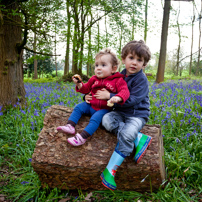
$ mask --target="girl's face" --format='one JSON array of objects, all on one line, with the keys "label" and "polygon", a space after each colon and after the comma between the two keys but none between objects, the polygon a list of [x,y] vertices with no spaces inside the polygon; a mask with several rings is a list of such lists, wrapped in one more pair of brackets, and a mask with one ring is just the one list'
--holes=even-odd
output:
[{"label": "girl's face", "polygon": [[109,55],[103,55],[101,56],[96,58],[95,61],[95,71],[94,69],[95,75],[99,78],[105,78],[112,75],[112,74],[116,72],[116,67],[112,67],[111,59],[111,55],[107,54]]},{"label": "girl's face", "polygon": [[141,58],[136,55],[130,54],[128,54],[125,59],[122,59],[123,64],[125,64],[126,71],[126,75],[128,76],[130,75],[138,72],[145,67],[144,64],[144,59],[143,57]]}]

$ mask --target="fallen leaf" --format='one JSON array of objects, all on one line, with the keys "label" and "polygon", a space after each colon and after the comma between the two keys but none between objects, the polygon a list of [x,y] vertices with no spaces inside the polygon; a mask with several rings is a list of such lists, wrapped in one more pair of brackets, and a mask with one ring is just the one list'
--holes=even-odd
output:
[{"label": "fallen leaf", "polygon": [[69,196],[68,198],[62,199],[59,201],[57,202],[65,202],[71,200],[71,198]]},{"label": "fallen leaf", "polygon": [[85,201],[92,201],[90,199],[93,194],[92,193],[91,191],[87,196],[86,195]]}]

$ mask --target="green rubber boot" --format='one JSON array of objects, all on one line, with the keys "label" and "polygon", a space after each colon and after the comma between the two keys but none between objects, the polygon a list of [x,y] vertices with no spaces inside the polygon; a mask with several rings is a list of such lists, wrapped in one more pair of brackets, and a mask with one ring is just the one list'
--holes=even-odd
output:
[{"label": "green rubber boot", "polygon": [[102,183],[103,185],[109,189],[113,190],[113,191],[117,188],[114,177],[115,177],[116,172],[117,170],[120,166],[125,158],[125,156],[119,152],[119,153],[115,151],[114,151],[112,155],[106,168],[101,175]]},{"label": "green rubber boot", "polygon": [[136,152],[134,158],[135,162],[138,163],[139,163],[141,159],[145,153],[149,145],[151,144],[152,138],[151,136],[148,136],[144,134],[139,132],[138,135],[139,136],[135,139],[134,144],[135,142]]}]

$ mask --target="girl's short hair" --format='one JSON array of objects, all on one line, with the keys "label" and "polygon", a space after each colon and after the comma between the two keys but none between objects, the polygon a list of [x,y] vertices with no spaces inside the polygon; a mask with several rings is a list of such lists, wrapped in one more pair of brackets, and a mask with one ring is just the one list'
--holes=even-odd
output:
[{"label": "girl's short hair", "polygon": [[136,55],[141,58],[142,56],[144,59],[144,66],[146,65],[151,58],[151,53],[148,46],[147,46],[143,40],[139,40],[139,41],[134,40],[132,41],[131,41],[124,46],[122,50],[121,55],[122,59],[125,59],[126,58],[128,54]]},{"label": "girl's short hair", "polygon": [[120,62],[118,58],[115,53],[112,52],[110,48],[105,48],[107,49],[102,50],[96,54],[95,59],[96,59],[104,55],[108,55],[108,53],[111,57],[111,61],[112,67],[116,66],[118,68]]}]

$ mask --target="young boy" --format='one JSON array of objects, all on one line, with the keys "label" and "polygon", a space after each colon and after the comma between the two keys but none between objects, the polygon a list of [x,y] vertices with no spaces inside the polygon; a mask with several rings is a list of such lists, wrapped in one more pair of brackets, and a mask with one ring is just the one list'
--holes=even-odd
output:
[{"label": "young boy", "polygon": [[[123,64],[125,64],[125,69],[120,73],[124,75],[125,82],[126,81],[130,92],[130,96],[128,100],[121,106],[114,103],[114,110],[104,115],[102,121],[102,125],[109,131],[113,133],[117,134],[117,139],[118,141],[115,150],[112,155],[106,168],[101,175],[103,185],[112,190],[116,190],[116,184],[114,179],[117,168],[121,165],[125,158],[131,154],[133,150],[135,144],[136,150],[134,160],[138,163],[144,154],[151,142],[152,138],[139,132],[143,127],[148,120],[150,113],[149,91],[148,80],[143,71],[151,57],[150,49],[145,45],[144,41],[140,40],[141,41],[132,41],[125,45],[122,51],[121,55]],[[106,90],[102,90],[97,92],[97,98],[102,97],[106,99],[110,99],[114,94],[104,91]]]},{"label": "young boy", "polygon": [[[76,91],[81,93],[86,94],[90,92],[92,96],[92,100],[89,103],[85,102],[78,104],[74,109],[68,120],[67,125],[57,127],[57,130],[62,132],[71,134],[75,134],[75,127],[80,118],[81,118],[82,114],[86,114],[91,115],[90,121],[86,128],[80,133],[82,134],[77,133],[74,137],[68,138],[69,143],[74,146],[79,146],[85,143],[88,137],[90,137],[96,131],[100,124],[103,116],[111,110],[111,107],[108,106],[108,103],[112,104],[115,103],[119,103],[120,107],[128,99],[130,94],[126,83],[123,78],[124,76],[118,72],[116,72],[119,63],[118,59],[114,53],[110,49],[106,49],[98,53],[95,58],[95,75],[90,78],[88,82],[84,84],[81,80],[79,75],[75,75],[72,77],[73,81],[76,85]],[[102,99],[98,99],[94,96],[98,90],[102,89],[103,88],[114,94],[108,102]]]}]

